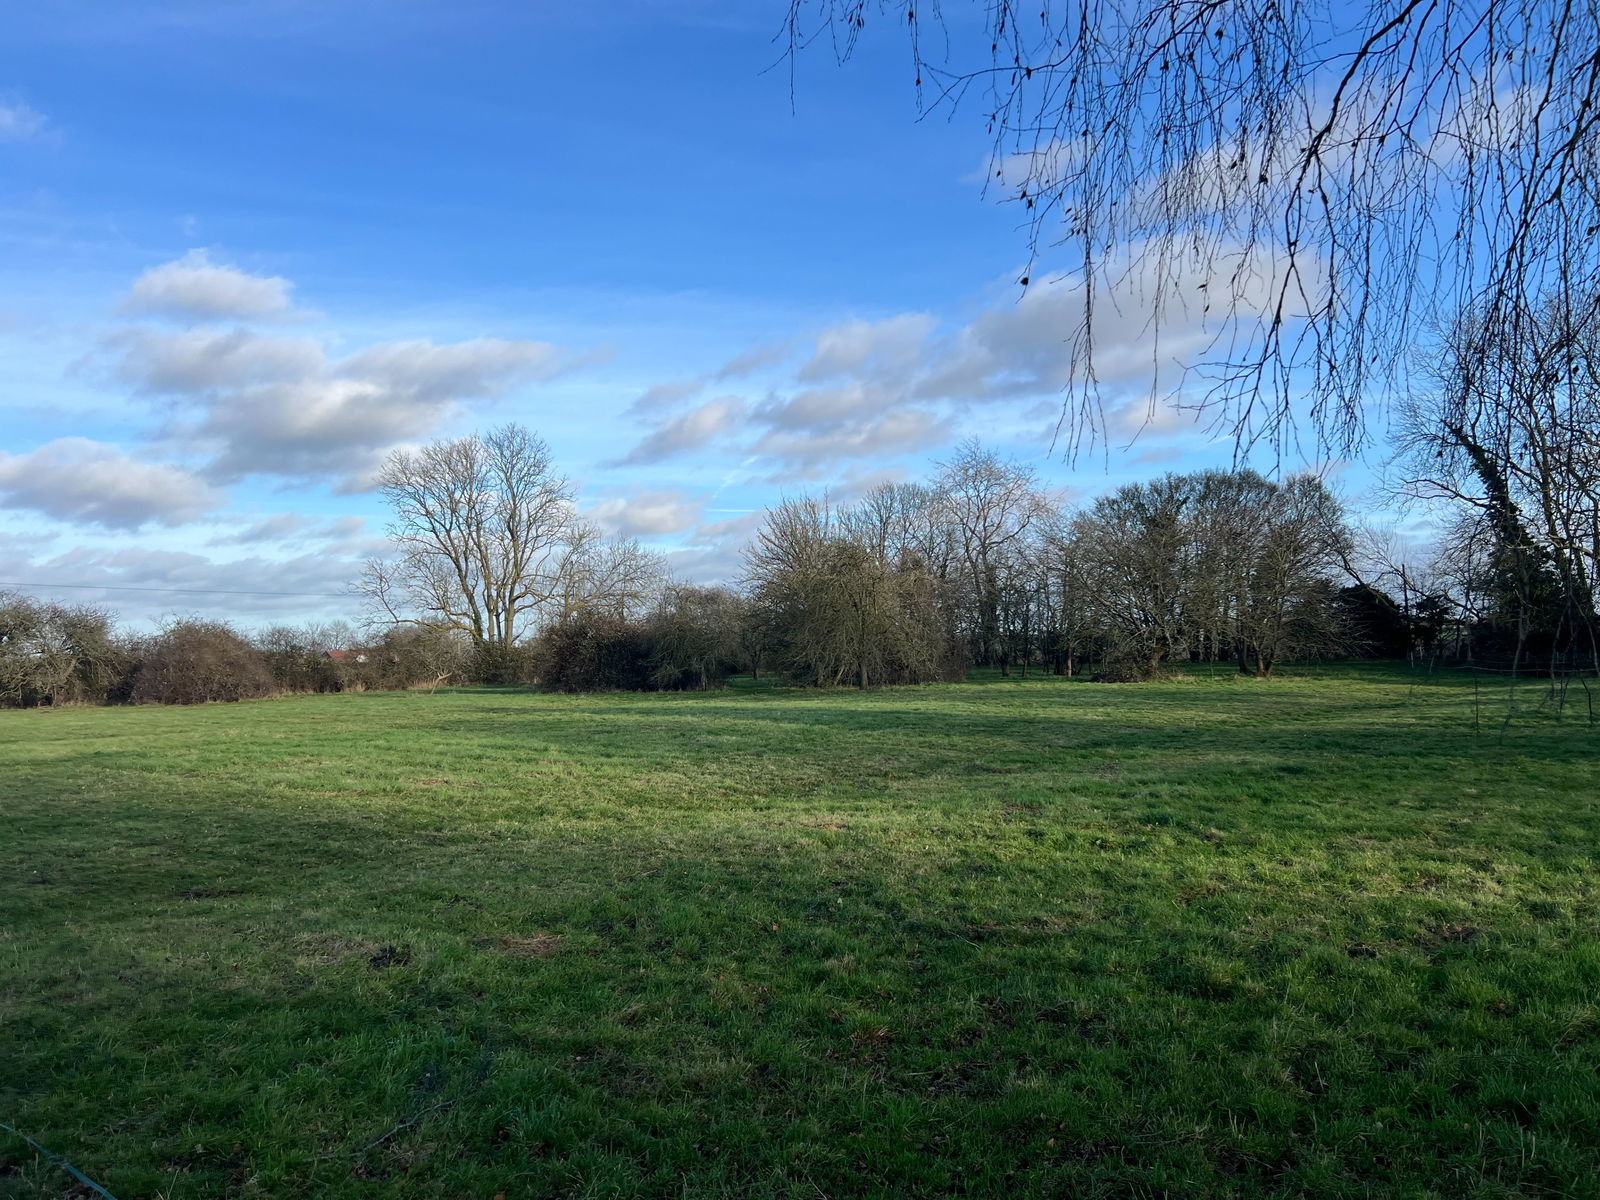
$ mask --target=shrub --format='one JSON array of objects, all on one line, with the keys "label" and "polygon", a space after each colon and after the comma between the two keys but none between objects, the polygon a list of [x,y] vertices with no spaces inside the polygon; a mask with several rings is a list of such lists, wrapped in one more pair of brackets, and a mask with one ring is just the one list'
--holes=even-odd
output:
[{"label": "shrub", "polygon": [[17,707],[103,702],[126,669],[126,657],[112,635],[110,614],[89,606],[68,606],[38,601],[13,593],[0,593],[0,703]]},{"label": "shrub", "polygon": [[[477,680],[477,662],[469,638],[457,631],[428,629],[411,626],[396,626],[385,631],[378,641],[366,647],[368,662],[348,668],[348,674],[359,678],[365,686],[381,689],[403,689],[421,686],[455,685]],[[517,669],[525,676],[528,669],[525,662]]]},{"label": "shrub", "polygon": [[466,670],[473,680],[487,684],[518,684],[532,682],[536,672],[534,651],[528,646],[503,646],[484,643],[473,647]]},{"label": "shrub", "polygon": [[650,644],[651,684],[663,690],[709,690],[723,687],[746,656],[745,626],[748,620],[747,605],[739,595],[726,589],[680,586],[669,589],[646,623],[646,635]]},{"label": "shrub", "polygon": [[194,620],[173,621],[142,645],[128,698],[135,703],[192,704],[266,697],[278,689],[264,656],[225,623]]},{"label": "shrub", "polygon": [[318,627],[273,626],[262,632],[254,641],[263,661],[272,676],[276,690],[283,692],[306,693],[334,692],[343,690],[346,682],[335,664],[325,651],[334,647],[326,645]]},{"label": "shrub", "polygon": [[545,630],[533,648],[532,665],[536,681],[547,690],[570,692],[648,690],[654,685],[651,645],[647,630],[642,624],[607,616],[582,614],[571,616]]},{"label": "shrub", "polygon": [[1163,677],[1161,671],[1151,667],[1148,661],[1112,652],[1104,657],[1099,667],[1090,678],[1093,683],[1126,683],[1151,682]]}]

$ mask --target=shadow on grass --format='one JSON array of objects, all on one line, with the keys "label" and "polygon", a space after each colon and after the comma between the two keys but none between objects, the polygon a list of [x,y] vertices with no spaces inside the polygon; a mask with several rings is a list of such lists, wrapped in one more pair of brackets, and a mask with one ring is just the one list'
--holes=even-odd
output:
[{"label": "shadow on grass", "polygon": [[[124,1195],[558,1195],[679,1196],[1581,1194],[1600,1167],[1600,940],[1592,919],[1592,851],[1600,832],[1586,742],[1570,728],[1531,727],[1487,748],[1381,682],[1370,694],[1321,695],[1308,687],[1113,689],[997,684],[840,697],[790,692],[701,697],[359,697],[65,723],[14,758],[0,876],[6,935],[0,993],[0,1103],[13,1121]],[[4,1145],[0,1173],[31,1164]]]},{"label": "shadow on grass", "polygon": [[[193,1194],[493,1194],[566,1194],[578,1179],[609,1178],[627,1194],[783,1194],[803,1176],[835,1195],[1016,1193],[1127,1192],[1182,1177],[1196,1194],[1357,1195],[1471,1184],[1566,1191],[1595,1167],[1597,1029],[1573,1020],[1591,1001],[1600,956],[1576,909],[1579,881],[1508,879],[1488,897],[1449,877],[1386,896],[1343,895],[1320,863],[1276,864],[1268,856],[1148,857],[1058,846],[1030,865],[954,841],[918,847],[729,832],[548,828],[512,837],[487,825],[431,834],[364,821],[179,804],[143,818],[169,856],[57,889],[43,908],[10,909],[30,935],[7,969],[4,1093],[15,1117],[123,1193],[142,1194],[177,1172]],[[1368,869],[1404,874],[1404,852],[1371,853]],[[173,835],[226,827],[228,844]],[[96,857],[87,839],[72,846],[74,860]]]}]

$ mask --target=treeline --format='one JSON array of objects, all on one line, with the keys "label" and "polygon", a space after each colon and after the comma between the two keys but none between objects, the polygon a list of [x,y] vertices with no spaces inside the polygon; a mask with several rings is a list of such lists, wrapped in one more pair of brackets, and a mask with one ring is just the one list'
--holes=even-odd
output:
[{"label": "treeline", "polygon": [[757,644],[775,669],[799,681],[821,685],[914,682],[953,677],[968,663],[1025,673],[1034,668],[1111,680],[1150,679],[1188,663],[1233,661],[1243,673],[1266,678],[1281,662],[1360,657],[1425,659],[1526,671],[1600,670],[1600,650],[1591,577],[1575,536],[1538,537],[1530,499],[1516,506],[1480,455],[1477,467],[1500,502],[1460,523],[1420,568],[1409,565],[1390,537],[1353,527],[1342,505],[1318,478],[1303,473],[1275,481],[1245,470],[1177,474],[1116,489],[1075,510],[1061,504],[1026,468],[969,442],[931,481],[881,486],[853,505],[836,506],[815,498],[788,501],[771,511],[747,558],[747,589]]},{"label": "treeline", "polygon": [[563,689],[715,686],[738,663],[818,686],[912,683],[954,677],[970,664],[1076,673],[1086,662],[1102,678],[1149,678],[1184,662],[1232,659],[1247,673],[1268,676],[1280,660],[1439,647],[1436,615],[1402,587],[1397,603],[1355,556],[1345,515],[1334,497],[1310,475],[1274,481],[1249,471],[1206,471],[1125,487],[1071,512],[1024,467],[970,442],[926,482],[881,487],[851,506],[805,497],[776,506],[749,552],[740,588],[676,592],[667,586],[662,561],[632,543],[602,541],[577,515],[573,494],[543,441],[523,427],[510,426],[391,455],[380,482],[393,511],[394,557],[369,564],[363,588],[379,619],[464,633],[497,682],[536,680]]},{"label": "treeline", "polygon": [[[1506,553],[1507,536],[1455,573],[1435,565],[1431,579],[1457,584],[1460,597],[1384,560],[1321,481],[1307,474],[1272,480],[1247,470],[1177,474],[1116,489],[1075,510],[1042,485],[1029,468],[969,443],[929,481],[880,486],[852,505],[799,497],[773,507],[749,548],[739,588],[673,585],[656,560],[625,543],[596,554],[593,541],[562,545],[534,623],[498,637],[450,615],[446,592],[411,609],[381,605],[371,634],[347,624],[274,626],[249,635],[217,621],[174,620],[149,635],[118,634],[105,611],[0,593],[0,704],[199,703],[298,693],[489,683],[532,684],[556,691],[719,689],[732,674],[764,672],[801,685],[868,687],[959,679],[972,664],[1025,674],[1036,669],[1113,681],[1153,679],[1191,663],[1231,661],[1244,673],[1265,678],[1282,662],[1335,657],[1470,656],[1503,647],[1572,653],[1572,602],[1521,559]],[[530,595],[509,566],[493,595]]]},{"label": "treeline", "polygon": [[1303,475],[1276,482],[1247,470],[1176,475],[1118,489],[1074,513],[1026,468],[971,443],[928,482],[879,486],[856,504],[836,506],[821,498],[795,498],[772,509],[748,551],[741,590],[692,589],[636,620],[585,612],[566,618],[535,639],[530,673],[545,686],[569,690],[718,686],[731,670],[766,671],[804,685],[865,687],[959,679],[971,664],[996,667],[1004,674],[1041,669],[1068,675],[1087,669],[1102,679],[1149,679],[1191,662],[1228,660],[1251,675],[1268,676],[1281,661],[1357,654],[1378,648],[1367,629],[1389,636],[1387,596],[1347,583],[1352,539],[1342,507],[1319,479]]},{"label": "treeline", "polygon": [[753,670],[757,651],[748,640],[752,627],[745,598],[727,589],[666,585],[651,599],[619,608],[613,602],[578,608],[513,650],[476,645],[464,632],[398,624],[371,635],[344,621],[272,626],[250,634],[218,621],[174,618],[150,635],[117,631],[111,614],[96,606],[55,604],[16,593],[0,593],[0,707],[38,707],[71,704],[191,704],[346,691],[397,690],[491,683],[537,684],[556,691],[643,690],[704,690],[722,687],[731,673]]},{"label": "treeline", "polygon": [[366,640],[344,621],[295,627],[278,625],[249,636],[222,622],[175,618],[150,635],[118,632],[111,615],[98,607],[47,602],[15,593],[0,593],[0,705],[11,707],[59,706],[65,704],[189,704],[262,698],[283,694],[407,688],[473,680],[473,655],[470,640],[455,634],[397,627]]},{"label": "treeline", "polygon": [[1039,484],[1030,469],[970,443],[929,482],[882,486],[854,505],[836,509],[814,498],[787,502],[772,512],[749,555],[749,591],[766,647],[786,674],[820,684],[916,681],[951,677],[969,663],[1025,672],[1035,667],[1072,675],[1088,664],[1103,678],[1149,679],[1182,662],[1234,659],[1243,671],[1265,677],[1280,661],[1349,653],[1356,649],[1343,616],[1337,580],[1350,540],[1341,506],[1317,478],[1298,475],[1279,483],[1246,471],[1175,475],[1118,489],[1072,513]]}]

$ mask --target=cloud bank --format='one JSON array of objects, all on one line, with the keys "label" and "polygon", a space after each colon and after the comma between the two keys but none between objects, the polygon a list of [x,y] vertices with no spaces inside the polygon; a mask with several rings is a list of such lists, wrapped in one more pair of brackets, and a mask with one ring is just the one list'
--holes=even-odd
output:
[{"label": "cloud bank", "polygon": [[36,512],[62,521],[119,530],[134,530],[149,524],[178,525],[220,508],[226,499],[222,492],[188,471],[173,465],[141,461],[110,445],[78,437],[57,439],[26,454],[0,455],[0,506]]},{"label": "cloud bank", "polygon": [[[204,323],[183,328],[138,324],[121,329],[104,339],[112,379],[156,403],[163,420],[158,436],[184,453],[204,458],[204,477],[220,485],[260,476],[299,480],[326,479],[358,490],[387,449],[433,434],[467,402],[498,399],[520,384],[546,382],[590,360],[539,340],[481,337],[450,344],[421,339],[380,342],[340,356],[319,336],[265,333],[239,322],[227,329]],[[238,322],[281,317],[293,311],[289,281],[256,275],[211,262],[204,252],[196,251],[140,275],[120,307],[121,313]]]}]

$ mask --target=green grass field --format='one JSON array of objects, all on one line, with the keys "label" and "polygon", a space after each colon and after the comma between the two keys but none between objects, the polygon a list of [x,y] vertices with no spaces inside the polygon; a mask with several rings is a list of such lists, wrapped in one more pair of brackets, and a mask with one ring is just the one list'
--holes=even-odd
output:
[{"label": "green grass field", "polygon": [[[1504,693],[1475,734],[1471,681],[1375,666],[1308,671],[1261,683],[1224,674],[1148,686],[1009,679],[856,694],[738,686],[722,694],[573,697],[490,690],[310,697],[197,708],[0,712],[0,1119],[64,1156],[120,1199],[229,1197],[1552,1196],[1600,1196],[1600,736],[1581,714],[1526,711],[1503,730]],[[18,1139],[0,1133],[0,1197],[91,1195]]]}]

